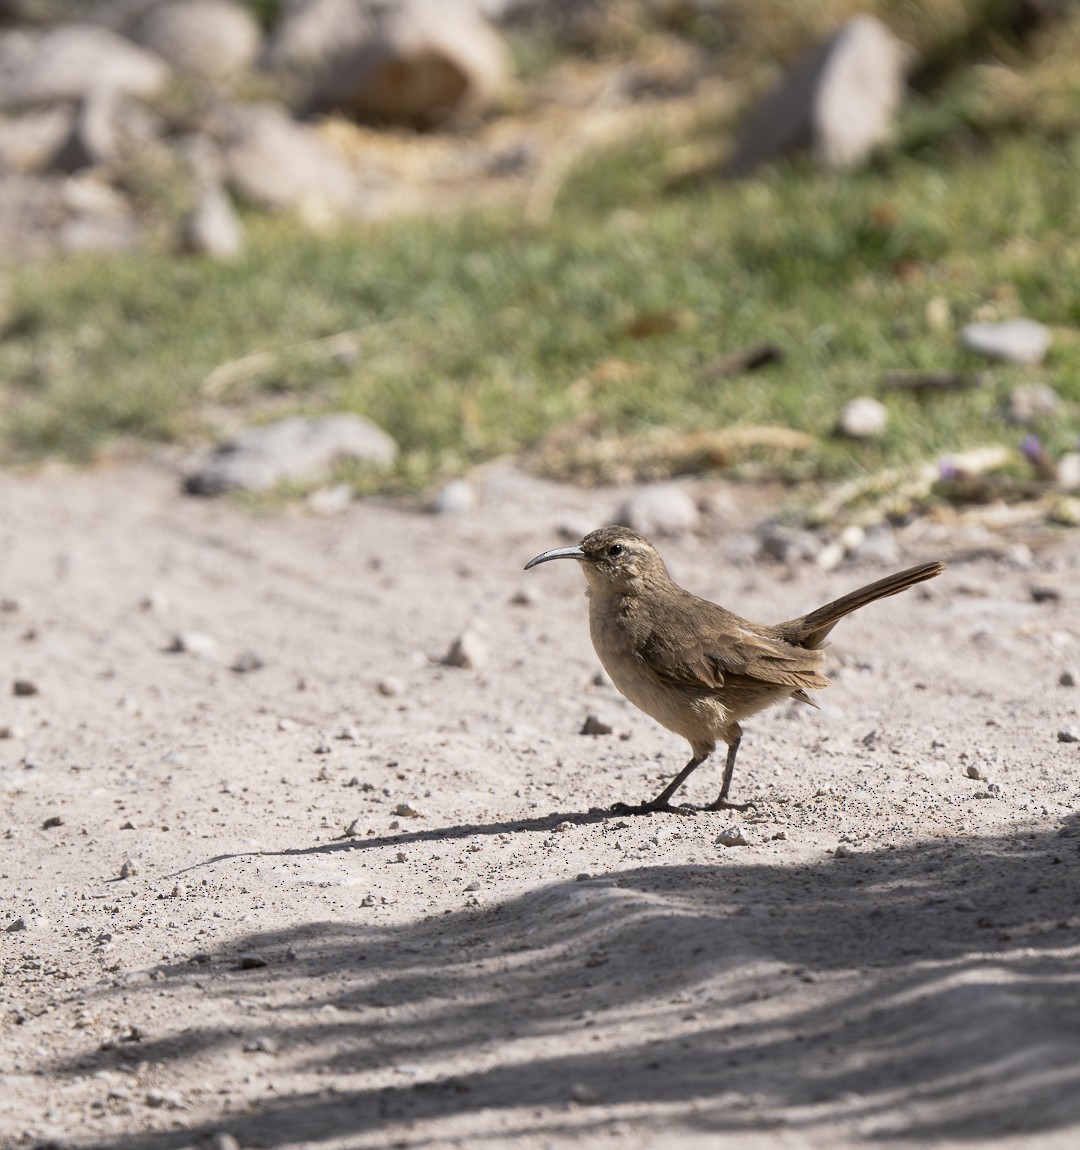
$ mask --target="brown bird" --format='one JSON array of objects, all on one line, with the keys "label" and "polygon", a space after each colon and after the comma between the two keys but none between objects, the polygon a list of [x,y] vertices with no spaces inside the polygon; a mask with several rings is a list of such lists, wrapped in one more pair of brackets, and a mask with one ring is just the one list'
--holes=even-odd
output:
[{"label": "brown bird", "polygon": [[827,687],[830,681],[822,675],[824,639],[842,617],[875,600],[892,595],[943,572],[943,562],[923,563],[873,582],[803,616],[771,626],[755,624],[676,585],[659,554],[645,536],[622,526],[608,526],[587,534],[579,545],[548,550],[532,559],[524,569],[561,557],[580,560],[588,585],[590,631],[596,653],[620,693],[662,725],[689,740],[693,758],[655,798],[637,806],[615,805],[622,814],[691,809],[672,807],[670,798],[722,741],[728,748],[719,798],[706,809],[746,808],[727,799],[742,731],[739,721],[787,698],[817,706],[806,692]]}]

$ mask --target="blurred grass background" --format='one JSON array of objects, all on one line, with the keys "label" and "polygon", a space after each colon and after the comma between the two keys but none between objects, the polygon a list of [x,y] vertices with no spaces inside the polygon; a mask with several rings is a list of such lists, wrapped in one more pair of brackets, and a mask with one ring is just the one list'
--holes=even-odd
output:
[{"label": "blurred grass background", "polygon": [[[380,423],[403,447],[399,468],[378,485],[418,489],[496,455],[530,449],[559,427],[590,416],[599,436],[775,423],[817,436],[821,447],[790,465],[792,475],[836,478],[987,442],[1016,442],[1020,433],[1006,421],[1008,394],[1018,381],[1045,379],[1073,406],[1037,430],[1055,453],[1075,445],[1080,397],[1080,198],[1076,193],[1080,154],[1080,18],[1071,10],[1052,32],[1024,44],[991,2],[881,2],[857,7],[876,11],[922,55],[894,144],[863,172],[829,175],[795,159],[740,184],[684,168],[686,149],[721,138],[731,125],[701,122],[683,139],[650,134],[581,160],[564,184],[549,223],[527,226],[519,209],[473,212],[447,219],[409,218],[316,238],[285,222],[249,215],[249,251],[235,263],[200,262],[152,251],[107,259],[86,257],[7,268],[0,359],[0,455],[8,463],[57,457],[88,461],[123,444],[203,441],[229,420],[252,421],[292,412],[355,411]],[[614,1],[587,51],[595,58],[625,59],[655,36],[689,36],[725,62],[748,102],[783,62],[857,9],[850,3],[732,0],[721,28],[694,5],[657,5],[645,21],[640,4]],[[837,413],[848,398],[878,392],[889,369],[964,370],[988,366],[959,347],[956,330],[969,320],[1022,314],[1056,327],[1055,342],[1043,368],[989,367],[989,387],[928,397],[882,393],[892,415],[884,438],[857,443],[834,435]],[[783,360],[751,374],[714,380],[708,366],[719,357],[766,341],[783,350]],[[273,366],[219,388],[211,375],[218,366],[259,350],[282,352]],[[354,330],[356,354],[316,358],[288,348]],[[532,30],[528,41],[538,73],[568,50]],[[640,339],[626,334],[635,320],[656,316],[668,330]]]}]

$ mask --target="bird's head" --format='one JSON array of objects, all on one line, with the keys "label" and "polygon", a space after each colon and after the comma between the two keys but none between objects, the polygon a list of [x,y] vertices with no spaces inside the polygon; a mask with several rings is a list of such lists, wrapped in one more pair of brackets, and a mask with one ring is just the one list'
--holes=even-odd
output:
[{"label": "bird's head", "polygon": [[649,540],[636,531],[622,526],[613,525],[601,528],[586,535],[578,545],[552,549],[533,558],[526,566],[527,570],[541,563],[560,558],[572,558],[580,562],[591,589],[612,593],[620,593],[640,587],[644,582],[669,579],[662,559]]}]

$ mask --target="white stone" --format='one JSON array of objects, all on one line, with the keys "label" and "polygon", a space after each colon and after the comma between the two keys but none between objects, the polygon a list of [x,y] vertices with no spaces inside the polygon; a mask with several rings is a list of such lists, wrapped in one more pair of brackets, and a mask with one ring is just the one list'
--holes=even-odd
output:
[{"label": "white stone", "polygon": [[432,503],[432,511],[438,514],[459,514],[473,510],[477,504],[477,496],[475,488],[467,479],[461,478],[451,481],[442,487],[435,497]]},{"label": "white stone", "polygon": [[849,437],[860,439],[870,439],[882,437],[887,427],[888,421],[888,410],[885,405],[873,397],[863,396],[853,399],[845,405],[840,414],[838,423],[841,431]]},{"label": "white stone", "polygon": [[809,149],[818,165],[831,168],[847,168],[858,164],[887,139],[905,90],[908,52],[887,27],[872,16],[864,15],[849,20],[828,40],[799,59],[776,89],[764,98],[743,129],[731,166],[735,175],[743,175],[791,150]]},{"label": "white stone", "polygon": [[221,187],[212,185],[202,188],[197,206],[185,224],[183,234],[183,248],[193,253],[223,260],[233,259],[242,254],[246,241],[243,227],[228,195]]},{"label": "white stone", "polygon": [[487,663],[489,653],[487,643],[478,633],[472,630],[466,630],[453,641],[443,661],[447,665],[470,669],[478,669]]},{"label": "white stone", "polygon": [[749,846],[750,842],[741,826],[733,824],[720,832],[715,841],[717,845],[727,848],[739,846]]},{"label": "white stone", "polygon": [[136,41],[155,52],[179,71],[207,79],[222,79],[250,68],[255,62],[261,47],[262,34],[256,19],[246,8],[226,0],[184,0],[183,4],[166,1],[152,6],[135,24],[131,34]]},{"label": "white stone", "polygon": [[39,33],[21,29],[0,35],[0,106],[31,106],[66,100],[80,100],[92,90],[105,88],[149,99],[161,91],[169,77],[170,69],[161,58],[104,28],[90,24],[68,23]]},{"label": "white stone", "polygon": [[1022,317],[999,323],[969,323],[961,330],[960,341],[965,348],[987,357],[1023,365],[1039,364],[1044,359],[1052,338],[1050,329],[1036,321]]},{"label": "white stone", "polygon": [[398,449],[391,437],[369,420],[349,413],[313,418],[291,417],[244,431],[214,452],[199,471],[188,477],[186,487],[190,493],[210,495],[230,490],[264,491],[284,481],[302,482],[316,479],[340,459],[348,459],[374,467],[384,468],[393,464]]}]

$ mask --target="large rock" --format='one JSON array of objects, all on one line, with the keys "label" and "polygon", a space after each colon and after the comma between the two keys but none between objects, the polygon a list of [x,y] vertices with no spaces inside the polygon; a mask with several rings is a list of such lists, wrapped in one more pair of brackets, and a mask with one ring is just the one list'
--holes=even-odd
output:
[{"label": "large rock", "polygon": [[227,180],[239,196],[253,203],[270,208],[336,216],[350,213],[356,206],[357,188],[348,165],[310,126],[294,121],[283,108],[275,104],[237,105],[227,113],[221,144]]},{"label": "large rock", "polygon": [[221,80],[250,68],[255,62],[261,49],[262,35],[258,24],[248,9],[226,0],[167,0],[153,6],[135,21],[131,33],[135,40],[158,54],[178,71],[211,80]]},{"label": "large rock", "polygon": [[980,322],[966,324],[960,334],[960,341],[965,348],[989,358],[998,359],[1021,365],[1040,364],[1045,357],[1053,335],[1048,327],[1030,318],[1021,317],[998,323]]},{"label": "large rock", "polygon": [[169,67],[161,58],[102,27],[90,24],[67,24],[43,32],[13,31],[0,36],[0,107],[22,107],[65,100],[79,101],[94,89],[106,88],[144,98],[152,97],[162,89],[170,74]]},{"label": "large rock", "polygon": [[859,16],[844,24],[836,34],[798,60],[778,87],[765,97],[746,123],[730,165],[733,175],[745,175],[782,154],[796,150],[809,150],[818,164],[830,168],[847,168],[858,164],[889,137],[895,114],[904,95],[909,52],[880,21],[871,16]]},{"label": "large rock", "polygon": [[348,413],[316,418],[291,417],[262,426],[247,429],[215,451],[202,468],[187,478],[185,487],[192,494],[212,495],[231,490],[265,491],[282,482],[311,482],[323,477],[337,460],[348,459],[381,468],[392,465],[398,450],[392,438],[371,421]]},{"label": "large rock", "polygon": [[312,111],[338,111],[360,120],[428,126],[461,112],[478,113],[491,106],[505,90],[511,73],[509,54],[501,37],[470,0],[318,0],[291,7],[283,20],[270,55],[273,62],[308,79]]}]

